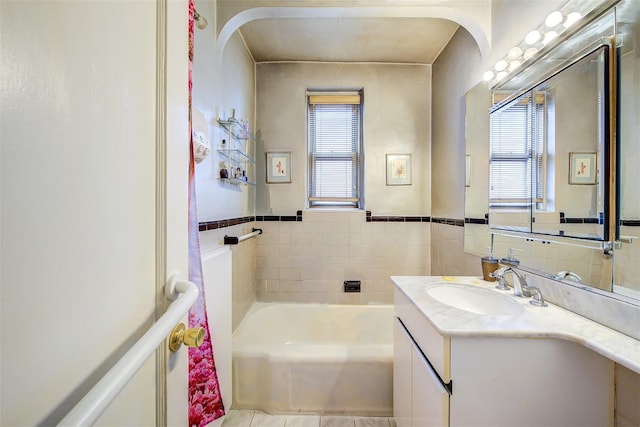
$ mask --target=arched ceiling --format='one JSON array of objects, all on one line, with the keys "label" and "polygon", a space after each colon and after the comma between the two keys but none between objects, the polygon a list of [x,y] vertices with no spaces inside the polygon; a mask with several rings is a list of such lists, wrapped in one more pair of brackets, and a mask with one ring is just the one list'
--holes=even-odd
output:
[{"label": "arched ceiling", "polygon": [[460,26],[452,21],[436,18],[327,18],[270,18],[251,21],[243,25],[240,29],[248,47],[257,62],[272,61],[320,61],[405,63],[432,64]]},{"label": "arched ceiling", "polygon": [[483,57],[490,50],[487,34],[490,27],[490,0],[436,0],[417,2],[422,4],[399,7],[393,4],[401,0],[388,0],[388,5],[372,5],[366,2],[345,1],[338,3],[345,7],[336,7],[331,3],[319,7],[319,1],[288,2],[286,7],[275,0],[233,2],[218,0],[218,49],[222,49],[231,35],[239,29],[256,62],[277,61],[373,62],[432,64],[459,28],[463,27],[476,41]]}]

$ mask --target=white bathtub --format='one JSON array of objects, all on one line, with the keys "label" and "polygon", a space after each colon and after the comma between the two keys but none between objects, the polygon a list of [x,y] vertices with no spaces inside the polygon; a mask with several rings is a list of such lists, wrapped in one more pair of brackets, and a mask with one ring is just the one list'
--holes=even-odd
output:
[{"label": "white bathtub", "polygon": [[256,409],[271,413],[346,414],[368,416],[392,416],[393,305],[379,305],[375,306],[271,303],[255,303],[233,334],[233,409]]}]

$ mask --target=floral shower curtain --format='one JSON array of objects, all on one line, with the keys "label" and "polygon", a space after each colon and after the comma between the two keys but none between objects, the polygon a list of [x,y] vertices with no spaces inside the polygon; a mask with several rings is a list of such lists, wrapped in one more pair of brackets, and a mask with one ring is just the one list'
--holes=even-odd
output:
[{"label": "floral shower curtain", "polygon": [[188,72],[189,96],[189,125],[190,145],[189,184],[189,280],[198,286],[200,293],[198,298],[189,312],[189,327],[203,327],[206,331],[203,344],[197,348],[189,348],[189,426],[202,427],[206,425],[225,414],[216,369],[206,310],[204,282],[203,278],[196,204],[195,181],[195,165],[192,140],[192,119],[191,115],[192,107],[192,71],[194,47],[194,0],[189,0],[189,68]]}]

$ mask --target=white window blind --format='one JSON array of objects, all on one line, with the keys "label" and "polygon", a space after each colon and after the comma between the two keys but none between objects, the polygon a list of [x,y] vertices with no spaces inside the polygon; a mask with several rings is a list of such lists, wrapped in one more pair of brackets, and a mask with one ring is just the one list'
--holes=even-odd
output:
[{"label": "white window blind", "polygon": [[313,94],[308,96],[308,143],[309,165],[308,198],[310,207],[333,206],[361,207],[361,174],[362,118],[361,97],[359,93],[351,94]]},{"label": "white window blind", "polygon": [[544,145],[545,138],[544,95],[540,94],[534,97],[529,93],[497,111],[492,113],[490,117],[490,206],[495,207],[522,207],[529,206],[533,203],[542,201],[544,189]]}]

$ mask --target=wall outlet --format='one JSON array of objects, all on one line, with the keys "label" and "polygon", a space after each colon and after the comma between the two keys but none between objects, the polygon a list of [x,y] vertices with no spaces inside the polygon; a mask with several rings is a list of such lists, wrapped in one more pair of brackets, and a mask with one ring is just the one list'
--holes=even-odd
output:
[{"label": "wall outlet", "polygon": [[354,292],[360,292],[361,288],[361,281],[359,280],[345,280],[344,283],[344,291],[345,293]]}]

